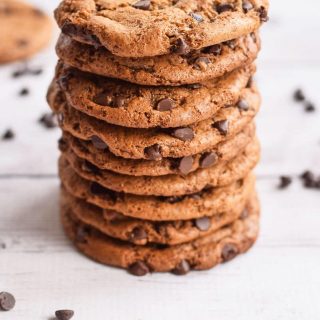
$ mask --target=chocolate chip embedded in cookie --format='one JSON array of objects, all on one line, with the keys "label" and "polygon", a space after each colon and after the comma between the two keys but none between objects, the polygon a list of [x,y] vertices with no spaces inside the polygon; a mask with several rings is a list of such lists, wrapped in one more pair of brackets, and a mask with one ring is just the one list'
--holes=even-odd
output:
[{"label": "chocolate chip embedded in cookie", "polygon": [[184,55],[190,51],[213,45],[245,35],[258,29],[263,21],[267,21],[268,0],[222,1],[197,0],[191,1],[184,0],[176,1],[169,0],[163,1],[134,0],[126,1],[64,0],[55,12],[55,17],[62,31],[80,42],[88,43],[96,47],[103,46],[117,56],[133,57],[157,56],[174,52]]}]

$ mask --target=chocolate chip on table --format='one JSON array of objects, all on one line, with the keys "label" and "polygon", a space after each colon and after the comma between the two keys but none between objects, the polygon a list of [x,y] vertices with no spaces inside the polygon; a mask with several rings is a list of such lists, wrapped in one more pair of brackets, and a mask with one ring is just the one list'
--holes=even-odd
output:
[{"label": "chocolate chip on table", "polygon": [[131,6],[137,9],[143,10],[147,10],[149,9],[151,4],[150,0],[140,0],[138,1]]},{"label": "chocolate chip on table", "polygon": [[247,101],[244,99],[240,99],[237,104],[237,106],[240,110],[247,111],[249,109],[249,105]]},{"label": "chocolate chip on table", "polygon": [[294,93],[293,98],[294,96],[294,100],[300,102],[305,100],[306,98],[304,92],[303,93],[302,89],[297,89]]},{"label": "chocolate chip on table", "polygon": [[45,113],[39,118],[38,122],[42,124],[44,127],[49,129],[54,128],[58,126],[58,118],[56,114],[54,113]]},{"label": "chocolate chip on table", "polygon": [[170,134],[174,137],[179,139],[183,141],[191,141],[194,137],[194,133],[192,129],[187,127],[183,127],[185,128],[180,128],[174,129],[174,131]]},{"label": "chocolate chip on table", "polygon": [[222,250],[221,257],[222,255],[223,262],[227,262],[231,260],[236,257],[239,252],[239,251],[236,245],[229,243],[231,244],[225,244]]},{"label": "chocolate chip on table", "polygon": [[13,295],[7,292],[1,292],[0,295],[0,309],[4,311],[9,311],[13,309],[16,303],[15,299]]},{"label": "chocolate chip on table", "polygon": [[211,225],[211,220],[207,217],[202,217],[195,220],[195,226],[201,231],[205,231],[209,230],[209,229]]},{"label": "chocolate chip on table", "polygon": [[302,179],[304,187],[311,189],[320,189],[320,177],[318,178],[310,171],[306,171],[299,177]]},{"label": "chocolate chip on table", "polygon": [[222,50],[222,45],[220,44],[216,44],[211,46],[210,46],[203,49],[203,52],[209,54],[220,55]]},{"label": "chocolate chip on table", "polygon": [[132,275],[139,276],[143,276],[150,272],[150,271],[148,267],[143,261],[140,260],[136,262],[129,266],[128,270]]},{"label": "chocolate chip on table", "polygon": [[223,135],[227,135],[228,131],[228,120],[220,120],[222,121],[217,121],[212,124],[212,127],[216,129]]},{"label": "chocolate chip on table", "polygon": [[231,11],[235,8],[230,4],[218,4],[216,8],[216,11],[220,14],[224,12]]},{"label": "chocolate chip on table", "polygon": [[142,240],[147,239],[147,234],[145,230],[141,227],[136,227],[132,230],[131,235],[131,239],[134,240]]},{"label": "chocolate chip on table", "polygon": [[184,260],[182,260],[172,271],[173,274],[178,275],[186,275],[191,269],[189,264],[188,261]]},{"label": "chocolate chip on table", "polygon": [[30,95],[29,94],[30,92],[28,88],[23,88],[19,91],[19,95],[22,96]]},{"label": "chocolate chip on table", "polygon": [[196,21],[200,22],[204,21],[203,17],[201,17],[203,16],[197,13],[190,13],[190,16],[196,20]]},{"label": "chocolate chip on table", "polygon": [[163,98],[165,99],[160,100],[157,105],[157,110],[160,111],[169,111],[173,109],[174,107],[174,101],[172,99],[168,98]]},{"label": "chocolate chip on table", "polygon": [[159,144],[155,144],[153,145],[145,148],[144,152],[146,156],[149,160],[160,160],[162,159],[161,150],[161,146]]},{"label": "chocolate chip on table", "polygon": [[214,152],[207,152],[203,154],[200,159],[200,167],[203,168],[207,168],[213,165],[217,162],[218,158],[218,155]]},{"label": "chocolate chip on table", "polygon": [[305,105],[305,111],[307,112],[311,112],[309,113],[314,112],[316,111],[316,108],[314,104],[310,102],[307,102]]},{"label": "chocolate chip on table", "polygon": [[55,315],[57,320],[70,320],[74,315],[74,311],[72,310],[57,310],[56,312],[55,310]]},{"label": "chocolate chip on table", "polygon": [[43,73],[43,69],[39,67],[40,68],[35,68],[33,69],[26,66],[24,66],[24,67],[14,71],[12,74],[13,79],[14,78],[18,78],[25,75],[39,75]]},{"label": "chocolate chip on table", "polygon": [[207,57],[200,57],[196,59],[194,63],[196,67],[202,71],[205,71],[208,67],[208,63],[209,65],[210,61]]},{"label": "chocolate chip on table", "polygon": [[258,11],[259,13],[260,18],[261,22],[267,22],[269,20],[268,13],[265,7],[263,6],[261,6]]},{"label": "chocolate chip on table", "polygon": [[292,178],[288,176],[281,176],[280,178],[280,182],[278,186],[279,189],[286,189],[290,184],[291,186],[292,180]]},{"label": "chocolate chip on table", "polygon": [[253,9],[253,6],[251,2],[247,0],[244,0],[242,6],[244,13],[246,13],[252,9]]},{"label": "chocolate chip on table", "polygon": [[178,38],[172,48],[172,52],[181,55],[185,55],[189,53],[190,52],[190,48],[186,42],[181,38]]},{"label": "chocolate chip on table", "polygon": [[7,129],[3,134],[1,138],[3,140],[10,140],[14,139],[15,135],[15,134],[11,129]]},{"label": "chocolate chip on table", "polygon": [[106,143],[101,139],[97,136],[96,137],[95,135],[91,137],[91,141],[95,148],[100,150],[104,150],[109,148],[108,147]]},{"label": "chocolate chip on table", "polygon": [[178,168],[180,173],[184,174],[182,175],[187,175],[192,170],[193,164],[193,157],[191,156],[187,156],[182,158],[181,159],[179,163],[179,167]]}]

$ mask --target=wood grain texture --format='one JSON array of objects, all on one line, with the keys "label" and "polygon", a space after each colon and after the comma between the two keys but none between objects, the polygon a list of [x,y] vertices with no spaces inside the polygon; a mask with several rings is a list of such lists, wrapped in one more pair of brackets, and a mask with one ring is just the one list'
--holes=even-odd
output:
[{"label": "wood grain texture", "polygon": [[[59,136],[59,130],[45,130],[36,122],[42,113],[48,111],[44,98],[46,88],[52,75],[56,58],[53,52],[53,46],[30,61],[32,66],[43,66],[45,71],[42,77],[28,77],[12,80],[10,74],[19,64],[0,67],[0,133],[10,126],[17,132],[17,138],[10,142],[0,142],[0,291],[5,290],[12,292],[17,297],[17,305],[13,311],[0,314],[0,318],[6,320],[25,320],[50,319],[56,309],[69,308],[76,310],[75,319],[145,320],[182,319],[256,320],[285,319],[309,320],[319,318],[320,274],[320,200],[319,191],[304,190],[298,178],[288,190],[278,191],[276,187],[279,174],[297,175],[307,168],[313,169],[320,174],[320,92],[319,88],[320,60],[320,42],[315,38],[320,27],[319,13],[320,5],[317,0],[297,1],[272,1],[271,12],[272,19],[263,29],[264,43],[257,78],[265,101],[258,119],[259,133],[263,148],[263,158],[258,170],[258,185],[263,207],[261,237],[252,251],[227,264],[206,272],[196,272],[184,277],[159,274],[138,278],[130,276],[123,271],[102,266],[91,261],[76,252],[63,235],[58,218],[58,194],[59,182],[56,176],[56,162],[58,154],[55,143]],[[297,87],[303,87],[310,99],[318,104],[319,110],[314,114],[305,114],[301,106],[292,100],[292,92]],[[56,0],[32,0],[50,13],[57,4]],[[16,94],[25,86],[30,88],[31,95],[23,98]]]}]

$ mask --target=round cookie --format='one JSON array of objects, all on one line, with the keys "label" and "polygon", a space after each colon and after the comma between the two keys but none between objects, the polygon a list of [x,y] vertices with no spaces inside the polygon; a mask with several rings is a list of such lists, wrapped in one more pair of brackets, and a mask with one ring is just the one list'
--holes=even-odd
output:
[{"label": "round cookie", "polygon": [[258,141],[255,140],[247,146],[243,152],[229,162],[221,163],[215,166],[204,169],[200,169],[185,176],[177,175],[169,175],[153,177],[147,176],[131,176],[119,174],[106,170],[102,170],[85,160],[77,157],[70,149],[66,151],[61,155],[62,160],[67,159],[77,174],[88,180],[94,181],[109,189],[118,192],[122,192],[140,195],[171,196],[177,196],[195,193],[200,191],[207,187],[225,186],[233,182],[243,178],[255,167],[259,160],[260,156],[260,147]]},{"label": "round cookie", "polygon": [[213,118],[185,127],[173,128],[167,129],[163,128],[141,129],[127,128],[108,124],[102,121],[88,116],[65,104],[57,106],[51,106],[54,111],[62,114],[62,120],[60,123],[61,128],[76,137],[85,140],[89,140],[95,138],[103,141],[114,155],[124,158],[136,159],[159,160],[170,157],[175,158],[184,157],[204,152],[211,149],[222,141],[232,137],[242,131],[252,120],[259,110],[260,104],[260,97],[255,88],[245,88],[242,93],[243,100],[246,101],[246,109],[240,108],[239,105],[221,109]]},{"label": "round cookie", "polygon": [[190,269],[197,270],[209,269],[222,262],[226,262],[232,259],[239,254],[247,251],[254,244],[259,232],[259,206],[257,198],[253,197],[247,204],[247,208],[248,216],[237,220],[233,223],[221,228],[212,234],[199,238],[191,242],[183,244],[171,246],[151,244],[144,246],[136,245],[112,238],[87,225],[80,222],[68,206],[61,205],[61,215],[62,221],[66,234],[74,243],[79,250],[89,257],[103,264],[124,268],[129,270],[132,274],[141,276],[151,272],[167,272],[171,271],[177,274],[186,274]]},{"label": "round cookie", "polygon": [[156,87],[140,86],[121,81],[88,74],[66,66],[59,62],[56,71],[56,76],[49,89],[48,98],[49,104],[54,105],[54,96],[60,87],[64,94],[69,105],[88,115],[112,124],[126,127],[141,128],[163,127],[164,128],[184,126],[210,118],[222,107],[236,104],[241,98],[241,90],[252,85],[251,77],[256,69],[254,65],[235,70],[225,76],[192,86],[170,87]]},{"label": "round cookie", "polygon": [[267,21],[268,0],[227,0],[223,1],[201,0],[152,0],[120,0],[116,1],[86,0],[64,0],[55,12],[55,18],[63,32],[82,42],[92,44],[97,47],[103,46],[117,56],[130,57],[139,57],[163,55],[174,51],[183,53],[193,49],[198,49],[216,44],[242,36],[258,29],[263,21]]},{"label": "round cookie", "polygon": [[255,178],[253,174],[249,174],[248,176],[225,187],[213,188],[208,188],[198,193],[194,194],[175,197],[167,197],[141,196],[132,194],[115,192],[105,188],[99,184],[83,178],[76,174],[69,163],[65,160],[61,159],[59,166],[59,174],[64,188],[71,194],[78,198],[83,199],[87,202],[95,205],[104,209],[115,211],[129,217],[154,221],[162,221],[185,220],[196,219],[205,216],[211,217],[221,212],[229,211],[236,207],[244,206],[255,185]]},{"label": "round cookie", "polygon": [[180,174],[185,175],[200,168],[207,168],[216,165],[220,162],[228,161],[237,156],[255,137],[255,124],[251,122],[243,131],[231,138],[218,144],[213,148],[204,153],[195,155],[190,157],[176,158],[164,158],[159,161],[146,160],[142,159],[127,159],[115,156],[104,145],[94,140],[90,141],[83,140],[76,138],[65,132],[59,144],[62,152],[68,147],[79,157],[86,160],[100,168],[123,174],[137,176],[156,176],[172,174]]},{"label": "round cookie", "polygon": [[52,29],[52,25],[50,19],[40,10],[22,1],[14,0],[1,0],[0,5],[0,37],[1,41],[0,50],[0,64],[15,61],[21,59],[25,59],[31,56],[47,45],[50,40]]},{"label": "round cookie", "polygon": [[186,55],[172,54],[161,56],[145,58],[125,58],[115,56],[103,48],[98,48],[75,41],[69,37],[62,34],[59,39],[56,48],[57,56],[67,64],[80,70],[103,76],[124,80],[133,83],[152,86],[179,86],[185,84],[192,84],[207,81],[221,76],[238,68],[251,64],[256,58],[260,49],[260,40],[258,34],[254,33],[243,37],[214,47],[205,48],[200,51],[191,52]]},{"label": "round cookie", "polygon": [[203,217],[191,220],[183,220],[156,222],[148,220],[132,219],[125,216],[112,210],[107,210],[88,203],[71,195],[62,187],[61,194],[61,201],[64,206],[69,207],[78,220],[85,224],[90,226],[111,237],[139,245],[144,245],[151,243],[174,245],[185,243],[207,235],[211,234],[224,226],[233,222],[241,217],[244,217],[248,214],[245,208],[245,204],[238,206],[227,212],[222,212],[210,217]]}]

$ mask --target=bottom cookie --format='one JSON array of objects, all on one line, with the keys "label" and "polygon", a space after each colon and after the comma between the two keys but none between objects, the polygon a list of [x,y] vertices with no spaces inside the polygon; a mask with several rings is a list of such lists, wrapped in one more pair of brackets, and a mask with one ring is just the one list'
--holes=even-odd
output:
[{"label": "bottom cookie", "polygon": [[191,270],[202,270],[209,269],[220,263],[229,261],[238,255],[247,251],[253,244],[258,236],[259,228],[259,203],[256,195],[247,203],[247,215],[207,236],[202,237],[191,242],[184,244],[171,246],[165,245],[149,245],[141,246],[118,240],[112,238],[91,227],[80,222],[70,208],[71,207],[61,206],[61,213],[62,223],[67,235],[81,252],[96,261],[107,265],[124,268],[134,275],[141,276],[151,272],[172,272],[179,275],[184,274]]}]

